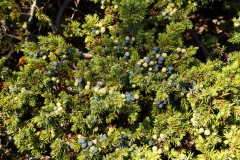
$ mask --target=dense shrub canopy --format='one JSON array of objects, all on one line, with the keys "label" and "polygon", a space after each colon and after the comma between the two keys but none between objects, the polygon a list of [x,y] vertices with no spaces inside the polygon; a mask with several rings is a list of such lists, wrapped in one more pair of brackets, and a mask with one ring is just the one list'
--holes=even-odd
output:
[{"label": "dense shrub canopy", "polygon": [[0,154],[3,159],[84,159],[133,159],[140,160],[174,159],[178,160],[195,159],[238,159],[240,155],[239,145],[240,133],[239,127],[240,101],[240,78],[239,31],[240,21],[239,16],[240,2],[235,0],[140,0],[56,0],[41,1],[33,0],[1,0],[0,5],[0,47],[1,51],[0,68],[0,127],[1,141]]}]

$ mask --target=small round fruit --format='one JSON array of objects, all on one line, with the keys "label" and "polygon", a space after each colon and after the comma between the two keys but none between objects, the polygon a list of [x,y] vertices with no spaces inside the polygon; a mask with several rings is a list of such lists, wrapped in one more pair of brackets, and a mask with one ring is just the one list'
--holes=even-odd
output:
[{"label": "small round fruit", "polygon": [[101,33],[105,33],[106,29],[105,27],[101,27],[100,31]]},{"label": "small round fruit", "polygon": [[165,139],[166,137],[166,135],[164,134],[160,134],[160,138],[162,139]]},{"label": "small round fruit", "polygon": [[121,94],[121,96],[124,100],[126,97],[126,95],[125,94]]},{"label": "small round fruit", "polygon": [[155,144],[154,143],[153,140],[151,140],[147,143],[151,146]]},{"label": "small round fruit", "polygon": [[45,55],[41,58],[44,60],[48,57]]},{"label": "small round fruit", "polygon": [[178,47],[176,50],[178,51],[176,52],[181,52],[181,48]]},{"label": "small round fruit", "polygon": [[158,138],[156,134],[155,134],[151,137],[156,140]]},{"label": "small round fruit", "polygon": [[164,57],[167,57],[167,53],[162,53],[163,58]]},{"label": "small round fruit", "polygon": [[85,149],[87,146],[87,144],[86,143],[82,143],[81,147]]},{"label": "small round fruit", "polygon": [[118,43],[118,39],[116,39],[115,38],[114,43]]},{"label": "small round fruit", "polygon": [[101,32],[99,30],[96,30],[95,34],[97,35]]},{"label": "small round fruit", "polygon": [[162,16],[166,16],[167,13],[163,11],[162,14]]},{"label": "small round fruit", "polygon": [[161,71],[164,72],[168,71],[167,70],[164,66]]},{"label": "small round fruit", "polygon": [[90,85],[86,85],[85,88],[86,90],[90,89]]},{"label": "small round fruit", "polygon": [[161,154],[162,153],[162,149],[160,147],[157,152],[159,153],[157,154]]},{"label": "small round fruit", "polygon": [[91,141],[88,142],[88,147],[91,147],[93,144],[93,142]]},{"label": "small round fruit", "polygon": [[146,63],[143,63],[143,67],[146,67],[144,68],[148,67],[148,63],[144,62]]},{"label": "small round fruit", "polygon": [[93,150],[95,153],[99,151],[98,147],[94,147]]},{"label": "small round fruit", "polygon": [[134,94],[134,98],[137,99],[139,99],[139,95],[138,94]]},{"label": "small round fruit", "polygon": [[52,81],[56,81],[56,77],[52,77],[51,79]]},{"label": "small round fruit", "polygon": [[200,128],[199,131],[201,133],[205,132],[204,131],[204,128]]},{"label": "small round fruit", "polygon": [[181,49],[181,52],[184,53],[186,52],[186,49]]},{"label": "small round fruit", "polygon": [[54,61],[53,63],[53,67],[54,65],[56,67],[58,64],[58,62]]},{"label": "small round fruit", "polygon": [[150,61],[149,64],[151,66],[152,66],[156,63],[154,61]]},{"label": "small round fruit", "polygon": [[59,106],[61,107],[58,107],[57,111],[62,111],[63,109],[63,107]]},{"label": "small round fruit", "polygon": [[93,139],[95,140],[92,140],[93,144],[97,144],[97,139]]},{"label": "small round fruit", "polygon": [[210,130],[207,129],[204,131],[204,135],[210,135]]},{"label": "small round fruit", "polygon": [[59,102],[57,102],[56,106],[59,107],[61,107],[63,105]]},{"label": "small round fruit", "polygon": [[152,149],[153,151],[157,151],[158,150],[157,146],[153,146]]},{"label": "small round fruit", "polygon": [[82,78],[79,78],[77,79],[78,83],[82,83]]},{"label": "small round fruit", "polygon": [[167,151],[169,151],[169,147],[168,146],[164,146],[164,150]]},{"label": "small round fruit", "polygon": [[102,27],[103,26],[102,22],[100,22],[96,25],[99,27]]}]

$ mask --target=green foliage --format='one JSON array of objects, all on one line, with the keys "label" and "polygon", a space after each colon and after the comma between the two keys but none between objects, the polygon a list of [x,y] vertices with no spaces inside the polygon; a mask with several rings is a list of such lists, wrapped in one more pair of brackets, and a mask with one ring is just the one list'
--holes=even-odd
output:
[{"label": "green foliage", "polygon": [[[195,25],[188,16],[197,10],[200,5],[210,4],[212,1],[203,1],[199,2],[178,0],[174,1],[158,1],[108,0],[101,4],[105,12],[104,17],[97,13],[85,15],[85,22],[80,22],[66,18],[62,25],[61,33],[57,36],[50,32],[46,35],[39,35],[37,42],[23,40],[18,44],[26,62],[16,70],[12,70],[5,66],[6,57],[2,57],[0,61],[0,71],[1,79],[4,83],[0,93],[0,125],[5,127],[14,139],[14,143],[21,153],[30,153],[35,157],[39,158],[46,153],[54,159],[151,159],[236,159],[240,156],[239,149],[239,111],[240,99],[239,95],[240,75],[240,54],[236,51],[228,53],[227,59],[220,59],[225,50],[225,46],[214,48],[219,41],[216,36],[209,34],[202,35],[203,43],[216,58],[203,62],[197,58],[197,53],[203,46],[195,46],[186,42],[183,38]],[[44,7],[39,7],[35,12],[36,20],[42,25],[46,25],[52,20],[43,13]],[[238,43],[238,20],[233,18],[234,25],[229,42]],[[84,38],[85,46],[76,46],[67,40],[79,37]],[[6,4],[11,5],[16,5],[13,1],[7,2],[3,1],[1,11],[7,10]],[[20,38],[24,33],[19,33]]]}]

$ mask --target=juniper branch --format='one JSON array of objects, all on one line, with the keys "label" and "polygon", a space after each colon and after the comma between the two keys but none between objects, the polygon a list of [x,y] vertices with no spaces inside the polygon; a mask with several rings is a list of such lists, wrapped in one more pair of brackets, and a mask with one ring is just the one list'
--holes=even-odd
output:
[{"label": "juniper branch", "polygon": [[58,13],[56,20],[56,33],[59,33],[61,20],[63,14],[68,4],[71,0],[65,0]]}]

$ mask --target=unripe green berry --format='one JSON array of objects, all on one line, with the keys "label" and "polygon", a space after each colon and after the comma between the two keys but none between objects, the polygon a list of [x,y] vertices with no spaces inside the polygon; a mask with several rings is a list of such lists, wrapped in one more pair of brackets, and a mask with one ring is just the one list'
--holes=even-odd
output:
[{"label": "unripe green berry", "polygon": [[164,134],[160,134],[160,138],[165,139],[166,137],[166,135]]},{"label": "unripe green berry", "polygon": [[48,57],[45,55],[41,58],[44,60]]},{"label": "unripe green berry", "polygon": [[86,85],[85,88],[86,90],[90,89],[90,85]]},{"label": "unripe green berry", "polygon": [[167,57],[167,53],[162,53],[163,58],[164,57]]},{"label": "unripe green berry", "polygon": [[103,26],[102,22],[100,22],[96,25],[99,27],[102,27]]},{"label": "unripe green berry", "polygon": [[153,146],[152,149],[153,151],[157,151],[158,150],[157,146]]},{"label": "unripe green berry", "polygon": [[96,132],[100,129],[97,127],[95,127],[94,130]]},{"label": "unripe green berry", "polygon": [[159,153],[157,154],[161,154],[162,153],[162,149],[160,147],[157,152]]},{"label": "unripe green berry", "polygon": [[59,102],[57,102],[56,106],[59,107],[61,107],[63,105]]},{"label": "unripe green berry", "polygon": [[114,43],[118,43],[118,39],[116,39],[115,38]]},{"label": "unripe green berry", "polygon": [[109,91],[109,94],[112,94],[114,92],[111,88]]},{"label": "unripe green berry", "polygon": [[121,96],[124,100],[126,97],[126,95],[125,94],[121,94]]},{"label": "unripe green berry", "polygon": [[204,135],[210,135],[210,130],[207,129],[204,131]]},{"label": "unripe green berry", "polygon": [[204,131],[204,128],[200,128],[199,131],[201,133],[205,132]]},{"label": "unripe green berry", "polygon": [[156,134],[155,134],[151,137],[156,140],[158,138]]},{"label": "unripe green berry", "polygon": [[155,57],[158,59],[160,56],[160,54],[156,54]]},{"label": "unripe green berry", "polygon": [[144,68],[148,67],[148,65],[145,61],[145,63],[143,63],[143,67],[146,67]]},{"label": "unripe green berry", "polygon": [[106,29],[105,27],[101,27],[100,31],[101,33],[105,33]]},{"label": "unripe green berry", "polygon": [[56,81],[56,77],[52,77],[51,79],[52,81]]},{"label": "unripe green berry", "polygon": [[181,49],[181,52],[184,53],[186,52],[186,49]]},{"label": "unripe green berry", "polygon": [[23,93],[27,90],[25,88],[21,88],[21,93]]},{"label": "unripe green berry", "polygon": [[134,94],[134,98],[137,99],[139,99],[139,95],[138,94]]},{"label": "unripe green berry", "polygon": [[174,3],[170,3],[169,6],[173,8],[174,6],[175,8],[175,4]]},{"label": "unripe green berry", "polygon": [[181,52],[181,48],[178,47],[176,50],[178,51],[176,52]]},{"label": "unripe green berry", "polygon": [[161,71],[164,72],[168,71],[167,70],[164,66]]},{"label": "unripe green berry", "polygon": [[97,35],[101,32],[98,30],[96,30],[95,33]]},{"label": "unripe green berry", "polygon": [[152,66],[156,63],[154,61],[150,61],[149,65]]},{"label": "unripe green berry", "polygon": [[63,107],[59,106],[61,107],[57,107],[59,108],[55,111],[59,112],[63,110]]},{"label": "unripe green berry", "polygon": [[97,144],[97,139],[93,139],[95,140],[92,140],[93,144]]},{"label": "unripe green berry", "polygon": [[164,146],[164,150],[166,151],[169,151],[169,146]]}]

